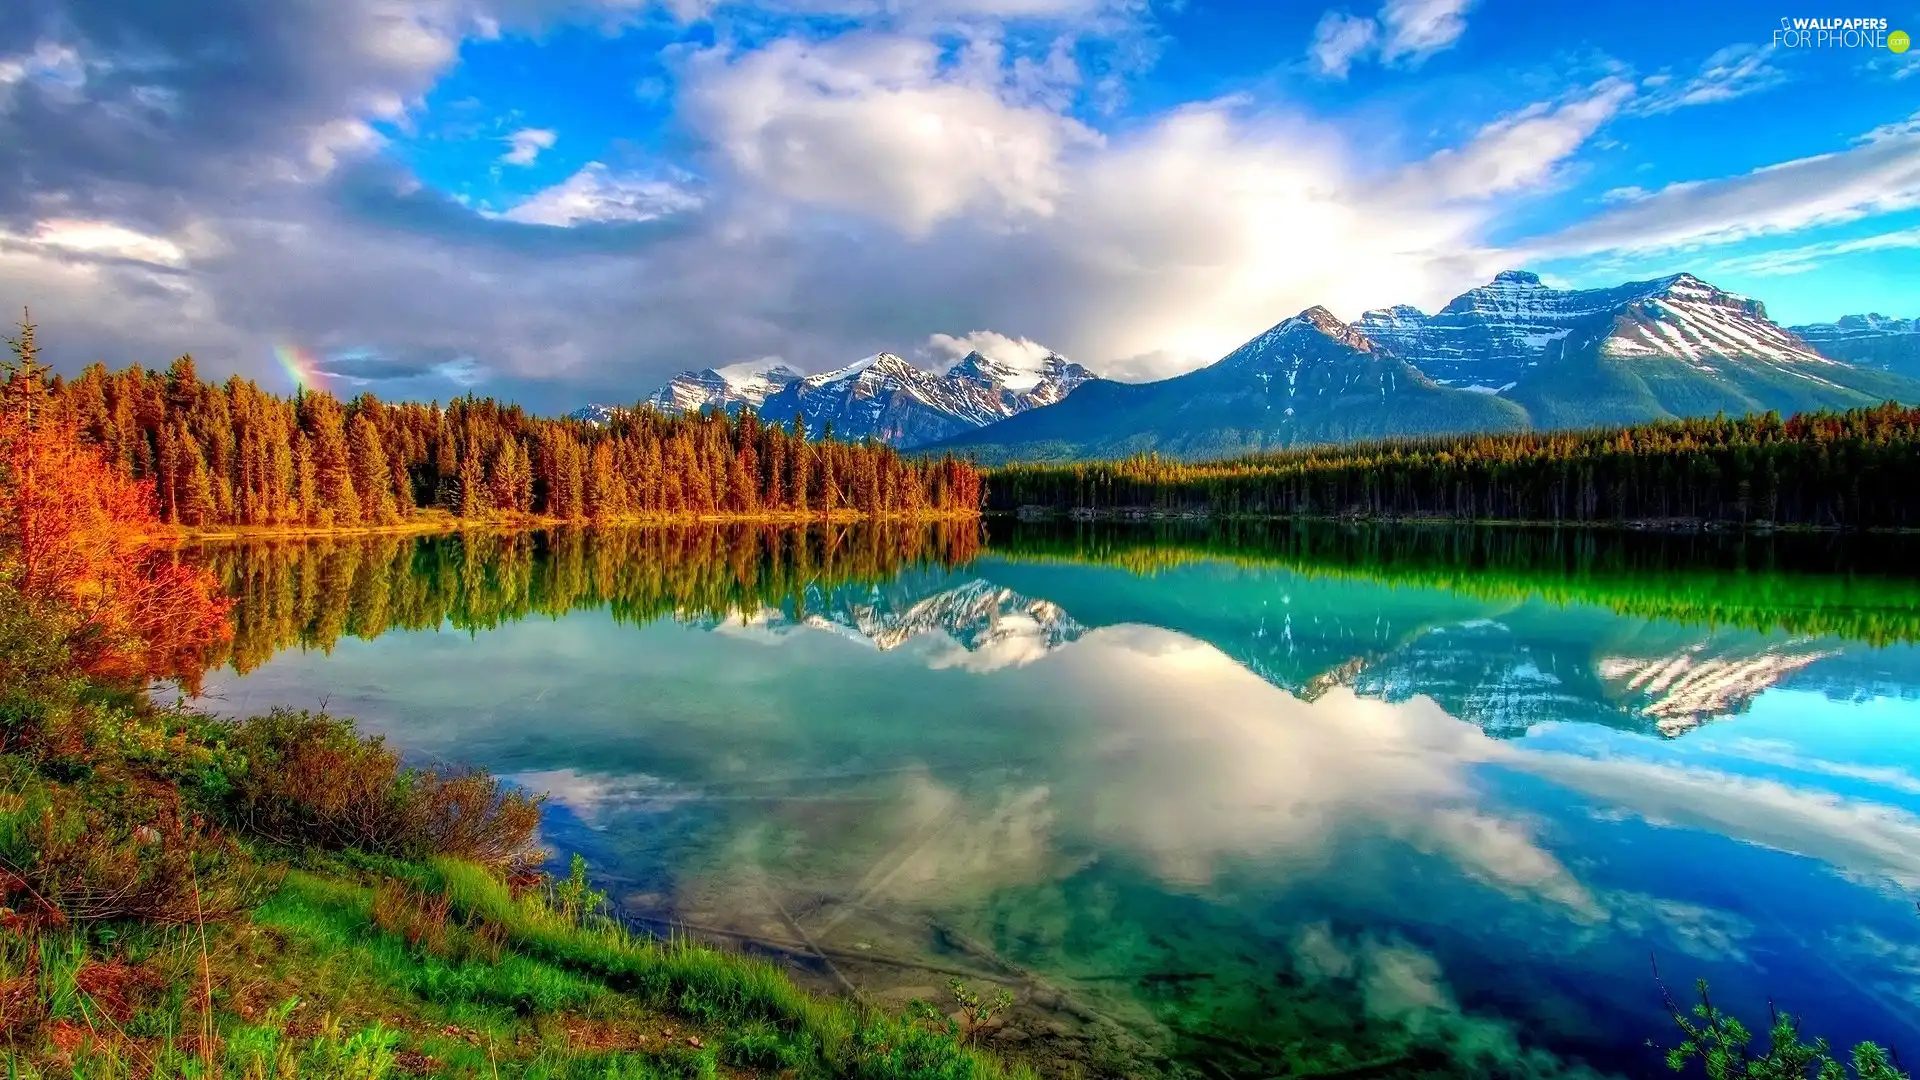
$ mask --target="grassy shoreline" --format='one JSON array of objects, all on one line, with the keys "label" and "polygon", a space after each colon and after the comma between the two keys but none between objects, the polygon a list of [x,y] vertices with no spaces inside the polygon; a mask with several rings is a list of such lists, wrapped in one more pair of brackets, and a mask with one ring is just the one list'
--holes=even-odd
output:
[{"label": "grassy shoreline", "polygon": [[377,1080],[406,1076],[647,1079],[734,1077],[849,1078],[853,1080],[1025,1080],[1034,1074],[975,1048],[985,1018],[950,1018],[933,1009],[902,1016],[804,990],[777,966],[741,953],[635,934],[613,916],[577,861],[568,878],[539,873],[538,801],[477,771],[424,772],[402,767],[398,754],[330,716],[284,711],[235,721],[150,703],[143,694],[81,676],[42,620],[0,591],[0,1055],[8,1080],[148,1078]]}]

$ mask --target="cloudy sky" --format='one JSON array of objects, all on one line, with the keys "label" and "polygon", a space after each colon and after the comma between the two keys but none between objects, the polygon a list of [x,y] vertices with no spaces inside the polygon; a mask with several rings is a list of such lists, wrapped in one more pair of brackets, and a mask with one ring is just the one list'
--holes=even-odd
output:
[{"label": "cloudy sky", "polygon": [[289,390],[275,348],[307,350],[337,391],[441,399],[473,389],[547,409],[641,396],[674,370],[776,357],[815,371],[887,348],[933,366],[969,344],[1054,348],[1116,378],[1160,377],[1212,360],[1271,323],[1318,302],[1347,317],[1395,301],[1431,307],[1512,265],[1580,286],[1687,270],[1763,300],[1788,323],[1869,310],[1920,316],[1920,51],[1773,47],[1783,10],[1742,0],[1546,4],[1510,0],[950,0],[14,0],[0,29],[0,303],[30,306],[57,366],[159,364],[190,350],[207,374],[241,373]]}]

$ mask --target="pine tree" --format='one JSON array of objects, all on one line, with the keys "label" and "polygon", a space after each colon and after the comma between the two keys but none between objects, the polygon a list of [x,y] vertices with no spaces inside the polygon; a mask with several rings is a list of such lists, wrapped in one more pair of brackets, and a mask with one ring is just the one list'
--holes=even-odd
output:
[{"label": "pine tree", "polygon": [[183,471],[184,476],[178,500],[179,522],[192,526],[205,526],[218,520],[219,513],[208,464],[196,445],[185,438],[180,438],[185,460]]},{"label": "pine tree", "polygon": [[392,482],[392,472],[378,431],[365,412],[358,412],[350,423],[350,457],[353,489],[360,493],[361,520],[369,524],[388,525],[398,520]]}]

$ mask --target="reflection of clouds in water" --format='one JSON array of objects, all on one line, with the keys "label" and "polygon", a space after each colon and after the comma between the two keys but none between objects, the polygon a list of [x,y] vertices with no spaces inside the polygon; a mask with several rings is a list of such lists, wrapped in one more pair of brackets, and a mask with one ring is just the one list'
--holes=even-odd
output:
[{"label": "reflection of clouds in water", "polygon": [[1743,916],[1730,911],[1644,893],[1619,891],[1605,894],[1601,900],[1612,916],[1614,930],[1636,938],[1647,939],[1659,934],[1676,949],[1687,956],[1704,961],[1750,962],[1745,943],[1755,934],[1755,925]]},{"label": "reflection of clouds in water", "polygon": [[1920,795],[1920,776],[1900,767],[1828,761],[1800,753],[1790,744],[1780,740],[1747,738],[1738,738],[1705,748],[1708,752],[1728,755],[1753,763],[1770,765],[1795,771],[1858,781],[1906,794]]},{"label": "reflection of clouds in water", "polygon": [[1467,767],[1484,761],[1522,770],[1590,795],[1611,810],[1658,824],[1682,825],[1821,860],[1850,875],[1920,886],[1920,818],[1896,807],[1695,767],[1537,751],[1490,738],[1421,696],[1394,705],[1334,689],[1310,704],[1272,686],[1211,646],[1172,632],[1141,626],[1103,628],[1058,651],[1047,667],[1072,684],[1071,698],[1100,710],[1084,753],[1099,758],[1103,784],[1090,796],[1096,828],[1144,847],[1167,877],[1196,884],[1209,880],[1220,857],[1266,851],[1317,862],[1328,860],[1336,824],[1374,824],[1419,850],[1452,858],[1464,872],[1511,892],[1538,895],[1586,918],[1601,916],[1603,906],[1537,838],[1538,827],[1479,807]]},{"label": "reflection of clouds in water", "polygon": [[641,774],[616,775],[585,773],[571,768],[511,773],[504,779],[528,791],[546,795],[549,801],[562,805],[583,823],[594,828],[604,828],[602,821],[610,811],[634,809],[671,799],[662,780]]},{"label": "reflection of clouds in water", "polygon": [[1297,973],[1311,982],[1354,982],[1359,990],[1368,1017],[1404,1023],[1412,1030],[1422,1030],[1433,1015],[1459,1011],[1442,978],[1440,966],[1432,956],[1399,940],[1383,941],[1370,934],[1350,943],[1341,940],[1324,920],[1299,928],[1291,945]]},{"label": "reflection of clouds in water", "polygon": [[1213,647],[1176,633],[1142,626],[1103,628],[1056,652],[1047,676],[1069,682],[1076,709],[1096,711],[1076,756],[1092,763],[1091,782],[1055,797],[1085,804],[1085,825],[1112,842],[1142,850],[1165,878],[1197,886],[1211,880],[1221,859],[1254,854],[1321,866],[1336,856],[1339,829],[1378,828],[1424,851],[1449,857],[1469,874],[1509,892],[1537,895],[1588,919],[1599,915],[1592,897],[1557,858],[1536,843],[1530,825],[1477,810],[1466,767],[1503,752],[1477,728],[1454,719],[1426,698],[1391,705],[1338,688],[1309,703],[1271,685]]},{"label": "reflection of clouds in water", "polygon": [[1849,875],[1889,881],[1908,888],[1920,887],[1920,817],[1889,805],[1851,800],[1829,792],[1798,788],[1773,780],[1746,777],[1708,769],[1625,759],[1599,759],[1523,751],[1514,753],[1508,763],[1622,808],[1650,823],[1702,829],[1758,845],[1820,860]]},{"label": "reflection of clouds in water", "polygon": [[940,644],[932,649],[928,658],[929,666],[936,669],[952,667],[979,673],[986,673],[1030,664],[1048,655],[1057,645],[1053,628],[1024,611],[1000,615],[989,633],[970,648],[944,633],[940,634]]},{"label": "reflection of clouds in water", "polygon": [[1402,1027],[1409,1035],[1447,1047],[1456,1068],[1469,1075],[1486,1066],[1507,1075],[1596,1077],[1587,1067],[1562,1062],[1547,1051],[1525,1046],[1511,1021],[1462,1011],[1445,979],[1440,963],[1430,954],[1398,938],[1367,933],[1345,941],[1324,921],[1301,926],[1290,943],[1295,971],[1313,985],[1338,984],[1357,992],[1366,1017]]},{"label": "reflection of clouds in water", "polygon": [[1875,991],[1920,1009],[1920,942],[1902,942],[1891,940],[1868,927],[1860,926],[1829,937],[1829,944],[1847,963],[1864,968],[1878,968],[1876,979],[1871,985]]},{"label": "reflection of clouds in water", "polygon": [[897,811],[894,839],[896,858],[880,863],[881,881],[871,872],[863,886],[872,894],[910,902],[930,899],[951,900],[957,892],[984,893],[997,887],[1045,879],[1055,871],[1053,849],[1054,810],[1046,786],[1002,790],[993,805],[979,806],[920,771],[904,777],[904,806]]}]

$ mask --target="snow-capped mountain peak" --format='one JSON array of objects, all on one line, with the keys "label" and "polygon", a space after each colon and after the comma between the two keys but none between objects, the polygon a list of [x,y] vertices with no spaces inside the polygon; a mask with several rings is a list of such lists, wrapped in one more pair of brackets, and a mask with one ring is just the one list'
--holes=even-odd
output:
[{"label": "snow-capped mountain peak", "polygon": [[1543,363],[1551,364],[1572,349],[1597,346],[1604,357],[1679,359],[1697,367],[1728,357],[1790,367],[1804,376],[1807,366],[1823,364],[1825,360],[1794,335],[1770,321],[1760,302],[1722,290],[1688,273],[1597,289],[1557,289],[1526,270],[1505,270],[1487,284],[1465,291],[1431,316],[1405,304],[1367,311],[1356,324],[1360,331],[1445,386],[1503,394],[1528,380]]},{"label": "snow-capped mountain peak", "polygon": [[1282,321],[1230,353],[1214,366],[1219,368],[1277,372],[1297,370],[1304,361],[1317,357],[1326,358],[1352,352],[1371,353],[1375,344],[1355,327],[1340,320],[1324,307],[1315,306]]},{"label": "snow-capped mountain peak", "polygon": [[1316,305],[1285,321],[1279,327],[1283,332],[1311,330],[1359,351],[1368,352],[1373,350],[1373,343],[1357,328],[1341,320],[1325,307]]},{"label": "snow-capped mountain peak", "polygon": [[856,377],[873,370],[877,375],[900,374],[903,367],[910,367],[903,359],[894,354],[882,352],[862,358],[840,368],[804,376],[800,381],[811,387],[818,387]]},{"label": "snow-capped mountain peak", "polygon": [[948,370],[949,377],[964,378],[993,385],[1016,395],[1045,394],[1051,398],[1034,404],[1048,404],[1092,376],[1082,367],[1052,352],[1040,357],[1018,356],[1010,358],[989,358],[977,351],[971,351]]},{"label": "snow-capped mountain peak", "polygon": [[590,403],[566,414],[567,419],[598,426],[603,426],[628,410],[621,407],[598,403]]},{"label": "snow-capped mountain peak", "polygon": [[744,409],[758,409],[770,394],[801,377],[800,373],[777,359],[770,358],[695,371],[681,371],[646,399],[648,404],[670,414],[692,414],[711,408],[733,415]]},{"label": "snow-capped mountain peak", "polygon": [[767,421],[786,424],[803,417],[808,431],[820,434],[830,425],[837,438],[856,440],[869,437],[905,448],[931,442],[1037,407],[1056,403],[1092,375],[1082,367],[1052,353],[1037,359],[992,359],[974,352],[945,373],[925,371],[895,353],[879,352],[833,370],[805,375],[774,361],[678,374],[647,401],[669,413],[689,413],[716,407],[731,413],[753,408]]},{"label": "snow-capped mountain peak", "polygon": [[724,381],[737,392],[745,394],[758,394],[761,398],[789,382],[802,377],[802,373],[781,361],[771,359],[738,363],[708,370]]},{"label": "snow-capped mountain peak", "polygon": [[1799,368],[1797,374],[1818,378],[1805,368],[1833,364],[1796,335],[1768,319],[1763,304],[1747,297],[1726,292],[1692,275],[1683,273],[1646,283],[1644,294],[1620,310],[1600,347],[1602,355],[1621,358],[1662,357],[1709,368],[1718,360],[1738,358]]}]

